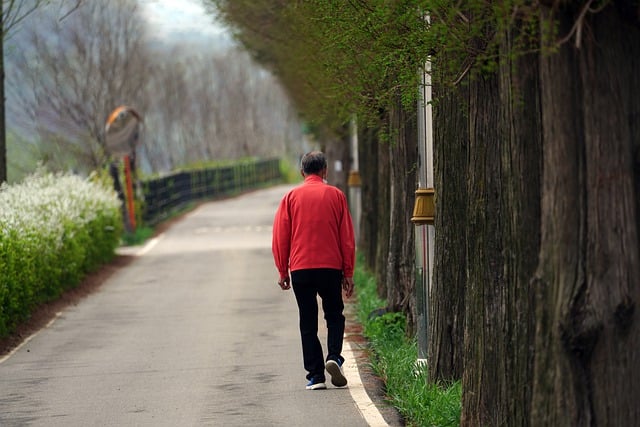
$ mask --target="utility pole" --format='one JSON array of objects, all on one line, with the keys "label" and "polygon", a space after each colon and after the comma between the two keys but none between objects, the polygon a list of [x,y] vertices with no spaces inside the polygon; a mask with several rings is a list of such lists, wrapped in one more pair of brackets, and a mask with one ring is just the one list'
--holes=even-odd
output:
[{"label": "utility pole", "polygon": [[358,145],[358,135],[357,120],[355,116],[351,119],[350,126],[351,167],[348,178],[349,196],[349,202],[354,228],[356,243],[359,241],[360,231],[361,203],[361,178],[359,172]]},{"label": "utility pole", "polygon": [[428,323],[429,309],[428,305],[433,271],[434,245],[435,229],[434,230],[435,201],[433,155],[433,148],[432,107],[430,103],[432,99],[431,76],[431,62],[427,61],[423,70],[420,70],[421,78],[420,96],[418,102],[418,138],[419,160],[418,183],[412,220],[415,225],[416,257],[416,282],[418,364],[426,364],[428,352]]}]

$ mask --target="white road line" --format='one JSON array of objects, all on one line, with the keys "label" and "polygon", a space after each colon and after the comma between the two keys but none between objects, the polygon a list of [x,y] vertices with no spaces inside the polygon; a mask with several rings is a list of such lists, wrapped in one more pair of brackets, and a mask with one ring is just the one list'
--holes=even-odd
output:
[{"label": "white road line", "polygon": [[[0,358],[0,364],[6,361],[37,335],[44,330],[50,327],[60,316],[63,312],[57,312],[54,317],[42,328],[35,332],[25,339],[18,345],[8,353]],[[142,256],[153,248],[164,235],[164,233],[158,236],[151,239],[141,248],[134,253],[134,256]]]},{"label": "white road line", "polygon": [[49,321],[45,326],[32,334],[24,340],[17,346],[7,354],[0,358],[0,364],[1,364],[10,358],[14,354],[30,341],[37,335],[44,330],[50,327],[60,316],[63,312],[57,312],[54,317],[54,318]]},{"label": "white road line", "polygon": [[375,405],[370,399],[361,381],[359,371],[353,351],[351,343],[345,340],[346,348],[343,349],[345,360],[343,367],[344,372],[348,379],[348,388],[352,397],[358,409],[370,427],[388,427],[388,425]]},{"label": "white road line", "polygon": [[[369,397],[361,381],[360,375],[358,367],[351,343],[345,340],[346,348],[343,349],[346,360],[343,369],[349,381],[348,389],[358,409],[370,427],[389,427],[376,406]],[[58,312],[53,319],[48,322],[43,328],[28,337],[8,354],[0,358],[0,364],[7,360],[18,351],[38,334],[42,331],[50,327],[59,317],[62,313]],[[135,256],[141,256],[150,251],[164,235],[163,233],[147,242],[140,250],[136,251]]]},{"label": "white road line", "polygon": [[151,239],[139,250],[134,254],[137,256],[141,256],[145,254],[151,250],[159,241],[163,236],[164,238],[164,233],[161,234]]}]

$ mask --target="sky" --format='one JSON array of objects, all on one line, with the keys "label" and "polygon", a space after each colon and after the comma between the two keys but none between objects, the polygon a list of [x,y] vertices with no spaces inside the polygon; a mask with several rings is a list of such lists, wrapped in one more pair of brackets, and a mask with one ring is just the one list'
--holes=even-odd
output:
[{"label": "sky", "polygon": [[231,39],[230,33],[221,23],[216,23],[214,17],[206,12],[200,0],[141,0],[143,14],[149,24],[154,30],[154,36],[163,39],[199,39],[223,43],[229,43]]}]

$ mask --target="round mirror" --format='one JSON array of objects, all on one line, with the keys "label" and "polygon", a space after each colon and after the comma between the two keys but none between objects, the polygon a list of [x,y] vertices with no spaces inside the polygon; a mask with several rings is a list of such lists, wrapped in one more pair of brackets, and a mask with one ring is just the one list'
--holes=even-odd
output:
[{"label": "round mirror", "polygon": [[139,130],[141,119],[140,115],[132,108],[125,106],[121,106],[112,111],[107,120],[105,131],[105,142],[108,152],[113,156],[123,156],[132,154],[138,142]]}]

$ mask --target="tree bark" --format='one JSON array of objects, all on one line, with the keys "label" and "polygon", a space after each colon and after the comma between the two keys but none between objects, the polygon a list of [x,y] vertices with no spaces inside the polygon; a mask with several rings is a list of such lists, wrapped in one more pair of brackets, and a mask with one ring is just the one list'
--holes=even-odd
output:
[{"label": "tree bark", "polygon": [[499,79],[497,73],[472,79],[470,85],[469,122],[470,137],[469,148],[468,196],[467,278],[464,344],[464,371],[462,379],[463,396],[462,401],[461,426],[498,425],[500,420],[499,404],[511,397],[503,395],[506,388],[504,373],[505,367],[504,355],[508,352],[503,336],[507,322],[505,310],[507,299],[507,285],[504,269],[505,257],[503,243],[504,213],[501,204],[503,188],[502,171],[500,167],[502,144],[505,137],[501,120],[500,108]]},{"label": "tree bark", "polygon": [[[328,181],[346,194],[347,198],[349,193],[347,184],[348,172],[350,168],[350,147],[349,136],[344,127],[337,135],[331,137],[326,140],[326,145],[323,149],[328,159]],[[340,162],[340,168],[336,168],[336,162]]]},{"label": "tree bark", "polygon": [[[627,16],[619,14],[617,7],[627,2],[616,1],[584,21],[580,48],[567,44],[562,45],[558,54],[541,57],[541,81],[543,109],[544,151],[541,249],[536,284],[536,332],[531,425],[610,426],[636,425],[640,416],[637,398],[640,392],[640,325],[634,311],[640,297],[640,263],[638,235],[638,144],[640,49],[640,30],[626,22]],[[584,5],[567,4],[560,8],[543,10],[543,21],[549,19],[559,23],[560,35],[570,32]]]},{"label": "tree bark", "polygon": [[502,203],[504,215],[503,222],[503,240],[505,283],[505,312],[506,322],[502,334],[497,335],[498,339],[502,339],[507,350],[503,357],[505,383],[504,400],[497,401],[500,420],[505,423],[528,426],[532,390],[533,352],[535,322],[534,297],[530,283],[535,274],[540,246],[540,210],[542,163],[542,139],[538,55],[530,54],[513,58],[508,54],[516,49],[514,39],[519,36],[518,28],[513,28],[503,34],[501,44],[505,61],[500,68],[500,94],[505,134],[500,163],[503,186]]},{"label": "tree bark", "polygon": [[375,185],[379,171],[378,162],[378,149],[377,130],[370,127],[359,126],[359,144],[358,148],[359,162],[359,166],[362,179],[361,195],[362,203],[361,228],[361,235],[358,250],[363,254],[366,267],[370,271],[374,271],[378,262],[376,255],[376,251],[378,239],[378,231],[380,227],[378,204],[379,191]]},{"label": "tree bark", "polygon": [[464,313],[466,278],[467,191],[466,187],[467,177],[469,137],[468,132],[468,80],[462,86],[448,88],[443,85],[434,85],[434,161],[436,198],[434,268],[428,302],[428,344],[429,378],[432,383],[462,379],[463,368]]},{"label": "tree bark", "polygon": [[534,299],[529,285],[536,269],[540,240],[541,118],[539,94],[537,56],[529,55],[509,60],[515,33],[508,32],[500,35],[504,61],[496,74],[479,77],[471,82],[470,115],[470,144],[467,266],[468,270],[466,302],[465,351],[464,361],[462,425],[528,425],[530,410],[534,331]]},{"label": "tree bark", "polygon": [[398,95],[390,111],[390,129],[392,133],[390,147],[390,179],[391,183],[390,204],[390,236],[388,258],[387,283],[387,300],[390,310],[404,312],[407,319],[407,336],[414,336],[416,327],[415,284],[415,232],[411,217],[417,179],[417,161],[418,157],[417,148],[417,116],[415,112],[409,113],[404,109]]},{"label": "tree bark", "polygon": [[386,141],[382,141],[377,145],[378,159],[378,166],[377,175],[375,180],[376,184],[377,198],[378,232],[376,252],[376,267],[375,274],[377,286],[377,293],[382,298],[387,298],[388,288],[387,278],[390,237],[391,186],[390,173],[390,145]]}]

